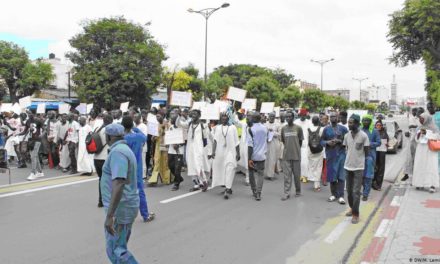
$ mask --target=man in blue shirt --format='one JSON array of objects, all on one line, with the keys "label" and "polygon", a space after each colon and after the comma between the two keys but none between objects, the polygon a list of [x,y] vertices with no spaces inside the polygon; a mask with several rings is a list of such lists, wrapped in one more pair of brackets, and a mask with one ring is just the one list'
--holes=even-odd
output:
[{"label": "man in blue shirt", "polygon": [[110,124],[105,129],[108,144],[110,147],[110,152],[107,159],[104,163],[100,186],[102,195],[102,199],[106,215],[105,225],[106,251],[109,258],[112,263],[138,263],[133,256],[128,250],[127,245],[131,232],[132,225],[137,215],[139,208],[139,198],[136,178],[137,163],[134,155],[123,138],[124,134],[124,128],[118,124]]},{"label": "man in blue shirt", "polygon": [[[256,200],[259,201],[261,200],[261,195],[263,184],[264,170],[264,166],[266,158],[267,146],[267,139],[268,131],[266,127],[261,123],[261,118],[260,113],[256,112],[251,115],[252,125],[248,129],[247,139],[248,151],[248,156],[249,178],[250,183],[253,194]],[[257,183],[255,177],[255,173],[257,178]]]}]

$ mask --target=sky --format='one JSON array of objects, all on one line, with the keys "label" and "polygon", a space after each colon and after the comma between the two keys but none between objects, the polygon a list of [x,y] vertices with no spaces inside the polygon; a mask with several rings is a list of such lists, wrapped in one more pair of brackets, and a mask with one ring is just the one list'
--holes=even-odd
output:
[{"label": "sky", "polygon": [[[369,78],[361,84],[363,88],[370,85],[382,85],[389,88],[395,73],[398,86],[398,97],[416,97],[425,96],[424,85],[425,80],[424,65],[420,63],[403,68],[399,68],[389,64],[387,59],[392,55],[392,48],[386,37],[390,13],[402,8],[403,0],[274,0],[270,1],[254,0],[229,0],[230,6],[219,10],[209,18],[208,45],[208,74],[216,67],[233,63],[247,63],[272,68],[281,67],[299,79],[320,85],[320,66],[309,60],[336,59],[324,66],[324,89],[350,89],[357,95],[359,91],[359,83],[352,78]],[[71,50],[68,40],[82,30],[81,23],[88,20],[121,15],[133,22],[143,24],[151,22],[149,29],[158,42],[164,45],[166,53],[169,58],[164,64],[172,68],[176,66],[183,67],[193,62],[203,75],[204,61],[205,21],[201,15],[187,12],[187,8],[200,9],[219,6],[224,2],[213,0],[77,0],[73,1],[59,0],[16,0],[2,2],[2,10],[9,10],[0,16],[0,39],[17,42],[28,50],[31,58],[46,57],[51,52],[62,58],[67,51]]]}]

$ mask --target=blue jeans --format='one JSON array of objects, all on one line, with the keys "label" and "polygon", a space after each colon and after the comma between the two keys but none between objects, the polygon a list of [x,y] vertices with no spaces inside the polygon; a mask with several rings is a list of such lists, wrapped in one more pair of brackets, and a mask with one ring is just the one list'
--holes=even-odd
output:
[{"label": "blue jeans", "polygon": [[142,174],[140,174],[140,178],[138,174],[137,181],[137,186],[138,188],[140,201],[139,208],[140,213],[144,220],[148,219],[149,213],[146,197],[144,189],[144,184],[142,176]]},{"label": "blue jeans", "polygon": [[106,252],[108,257],[113,264],[136,264],[138,263],[132,254],[128,250],[127,246],[131,233],[132,223],[128,224],[118,224],[116,221],[114,224],[115,235],[114,236],[109,233],[105,230],[106,246]]},{"label": "blue jeans", "polygon": [[363,191],[362,195],[366,197],[368,197],[370,192],[372,183],[372,179],[370,178],[364,177],[363,180]]}]

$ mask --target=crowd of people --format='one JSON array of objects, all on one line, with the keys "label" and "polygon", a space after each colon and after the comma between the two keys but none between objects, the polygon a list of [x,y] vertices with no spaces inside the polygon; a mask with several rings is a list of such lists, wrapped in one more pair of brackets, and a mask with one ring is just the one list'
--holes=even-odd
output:
[{"label": "crowd of people", "polygon": [[[129,254],[117,255],[116,247],[125,247],[129,236],[132,224],[139,210],[144,222],[152,221],[155,216],[148,208],[144,187],[144,183],[152,187],[171,185],[171,191],[179,190],[181,183],[186,179],[192,182],[191,192],[200,190],[205,193],[209,187],[222,186],[224,200],[232,196],[235,173],[243,173],[245,184],[250,187],[254,200],[261,201],[264,180],[272,181],[276,177],[282,177],[284,182],[281,199],[285,201],[291,198],[293,181],[295,198],[302,195],[301,182],[313,182],[313,191],[320,192],[324,186],[330,185],[329,201],[344,205],[346,196],[350,208],[346,215],[352,218],[352,224],[359,223],[359,201],[368,201],[372,189],[380,191],[383,183],[388,145],[390,139],[383,122],[383,116],[348,114],[344,111],[310,115],[306,109],[284,111],[277,116],[275,112],[267,114],[252,111],[234,110],[231,105],[227,111],[221,113],[218,120],[202,120],[200,111],[196,109],[162,107],[158,109],[142,110],[131,108],[124,114],[121,110],[93,112],[87,117],[75,112],[60,115],[53,111],[36,115],[29,112],[19,114],[3,113],[0,144],[6,149],[10,163],[16,162],[18,168],[25,168],[31,163],[30,181],[44,177],[43,166],[76,174],[91,175],[95,171],[99,178],[98,206],[106,209],[106,222],[107,252],[111,260],[134,257]],[[434,121],[435,107],[430,103],[426,109],[413,109],[408,131],[409,143],[404,181],[411,177],[411,183],[418,189],[427,189],[434,193],[439,186],[438,152],[429,147],[430,140],[439,139],[439,130]],[[181,128],[184,140],[181,144],[167,145],[165,141],[165,132]],[[97,135],[100,147],[92,153],[88,148],[92,135]],[[153,117],[157,123],[157,133],[149,133],[148,121]],[[121,236],[127,239],[114,239]],[[186,178],[181,175],[186,172]]]}]

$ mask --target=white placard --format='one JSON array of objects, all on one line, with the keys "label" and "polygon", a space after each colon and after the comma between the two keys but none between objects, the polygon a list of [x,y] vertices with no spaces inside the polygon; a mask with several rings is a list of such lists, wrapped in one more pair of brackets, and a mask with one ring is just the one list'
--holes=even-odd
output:
[{"label": "white placard", "polygon": [[208,104],[205,102],[194,102],[191,109],[194,110],[201,110],[202,108],[203,107],[204,107]]},{"label": "white placard", "polygon": [[257,103],[257,99],[253,99],[247,98],[242,102],[241,108],[247,110],[256,110]]},{"label": "white placard", "polygon": [[87,113],[87,104],[83,103],[80,103],[75,109],[82,115],[88,114]]},{"label": "white placard", "polygon": [[87,104],[86,109],[86,113],[89,114],[90,114],[90,113],[93,108],[94,104],[93,103],[91,104]]},{"label": "white placard", "polygon": [[281,107],[274,107],[274,110],[277,118],[280,117],[280,113]]},{"label": "white placard", "polygon": [[125,103],[121,103],[120,108],[120,109],[123,113],[128,111],[129,103],[130,102],[123,102]]},{"label": "white placard", "polygon": [[376,150],[381,152],[385,152],[387,151],[387,147],[386,145],[388,140],[386,139],[381,139],[381,144],[380,146],[376,148]]},{"label": "white placard", "polygon": [[70,112],[70,108],[71,108],[70,104],[65,103],[63,104],[59,104],[58,108],[59,114],[68,114]]},{"label": "white placard", "polygon": [[180,128],[176,129],[170,130],[165,131],[165,135],[164,140],[165,145],[171,145],[182,144],[184,143],[183,130]]},{"label": "white placard", "polygon": [[150,109],[157,108],[155,109],[160,109],[160,103],[152,103],[152,104]]},{"label": "white placard", "polygon": [[148,123],[152,122],[154,123],[158,123],[156,116],[156,115],[149,113],[148,113],[147,117],[147,121]]},{"label": "white placard", "polygon": [[214,106],[216,106],[219,110],[220,112],[224,112],[228,109],[229,105],[229,102],[227,101],[223,101],[217,100],[214,102]]},{"label": "white placard", "polygon": [[220,112],[219,108],[214,105],[211,104],[201,108],[201,115],[200,119],[205,120],[219,120],[220,116]]},{"label": "white placard", "polygon": [[20,114],[22,112],[21,108],[22,109],[20,105],[18,104],[20,103],[16,103],[12,106],[11,111],[12,111],[16,114]]},{"label": "white placard", "polygon": [[13,104],[11,103],[2,103],[1,105],[1,109],[0,111],[3,112],[10,112],[12,109]]},{"label": "white placard", "polygon": [[236,101],[242,102],[245,100],[247,91],[243,89],[236,88],[231,86],[228,91],[227,96],[228,99]]},{"label": "white placard", "polygon": [[187,92],[173,91],[172,90],[171,95],[170,103],[171,105],[187,107],[191,107],[192,103],[192,93]]},{"label": "white placard", "polygon": [[267,114],[273,112],[274,110],[275,103],[273,102],[264,102],[261,104],[260,113],[265,113]]},{"label": "white placard", "polygon": [[152,122],[148,122],[147,124],[148,134],[155,136],[158,136],[159,134],[159,123]]},{"label": "white placard", "polygon": [[24,109],[30,106],[31,106],[32,103],[31,98],[30,96],[27,96],[19,99],[19,103],[21,108]]},{"label": "white placard", "polygon": [[36,113],[39,114],[44,114],[46,109],[46,104],[44,103],[39,103],[37,106],[37,108]]}]

